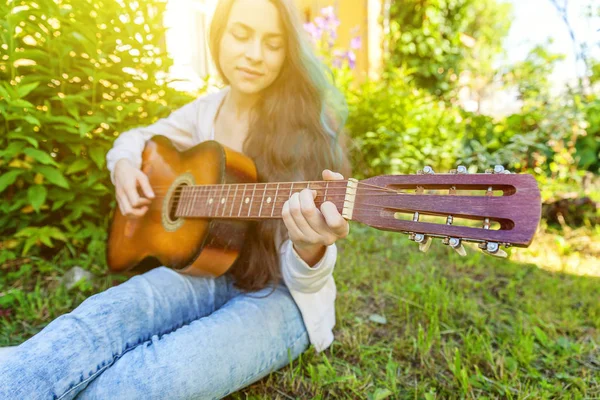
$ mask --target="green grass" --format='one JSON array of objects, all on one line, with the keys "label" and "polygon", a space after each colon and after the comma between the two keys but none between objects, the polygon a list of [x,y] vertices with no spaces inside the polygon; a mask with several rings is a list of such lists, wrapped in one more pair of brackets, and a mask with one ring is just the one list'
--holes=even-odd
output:
[{"label": "green grass", "polygon": [[[312,348],[285,368],[233,395],[231,399],[258,398],[262,399],[315,398],[379,399],[492,398],[524,399],[563,398],[600,398],[600,302],[600,277],[592,275],[600,260],[596,243],[600,242],[600,231],[588,229],[561,235],[549,232],[539,233],[530,249],[511,249],[511,260],[497,259],[483,254],[469,245],[468,256],[463,259],[437,240],[425,255],[401,234],[378,231],[353,223],[349,238],[338,242],[340,253],[335,272],[337,287],[335,340],[331,348],[319,355]],[[72,309],[86,297],[126,278],[105,275],[104,269],[89,260],[48,262],[38,259],[18,266],[4,261],[0,265],[0,306],[6,316],[0,320],[0,345],[16,344],[34,334],[55,317]],[[84,283],[67,292],[55,282],[63,272],[77,263],[102,277],[91,283]],[[571,262],[575,253],[580,254],[575,269]]]}]

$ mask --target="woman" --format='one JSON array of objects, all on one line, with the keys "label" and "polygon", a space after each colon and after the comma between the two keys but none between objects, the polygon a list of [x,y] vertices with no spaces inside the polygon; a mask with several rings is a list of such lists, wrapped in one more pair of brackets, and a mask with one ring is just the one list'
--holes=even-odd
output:
[{"label": "woman", "polygon": [[[221,398],[286,365],[313,344],[317,352],[326,349],[333,340],[335,285],[332,274],[337,256],[335,241],[346,236],[350,227],[331,202],[326,202],[317,210],[310,189],[293,194],[283,207],[281,220],[255,222],[239,259],[226,274],[214,279],[188,276],[163,266],[134,277],[124,283],[86,299],[79,307],[51,322],[45,329],[16,348],[0,365],[0,398],[38,399],[176,399]],[[140,170],[142,151],[147,140],[158,134],[169,137],[180,151],[206,140],[215,140],[254,159],[261,181],[334,180],[349,174],[347,159],[337,130],[343,125],[343,99],[327,82],[325,72],[303,35],[302,27],[291,0],[223,0],[217,5],[210,31],[211,52],[223,81],[228,85],[225,89],[199,98],[148,127],[130,130],[120,135],[106,157],[121,213],[134,219],[145,214],[154,195],[145,174]],[[146,197],[138,196],[138,185]]]}]

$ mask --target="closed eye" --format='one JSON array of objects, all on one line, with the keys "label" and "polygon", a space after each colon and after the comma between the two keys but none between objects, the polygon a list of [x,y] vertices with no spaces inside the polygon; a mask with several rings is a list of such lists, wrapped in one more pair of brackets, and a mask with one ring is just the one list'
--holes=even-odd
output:
[{"label": "closed eye", "polygon": [[236,32],[231,32],[232,36],[234,36],[234,38],[240,41],[243,41],[248,40],[249,36],[250,35],[244,34],[243,34]]},{"label": "closed eye", "polygon": [[268,48],[274,51],[281,49],[284,46],[280,45],[267,44],[267,47],[270,47]]}]

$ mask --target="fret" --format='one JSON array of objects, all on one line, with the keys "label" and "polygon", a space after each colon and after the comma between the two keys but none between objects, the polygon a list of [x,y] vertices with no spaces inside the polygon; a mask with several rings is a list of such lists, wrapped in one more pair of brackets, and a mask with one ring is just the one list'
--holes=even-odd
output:
[{"label": "fret", "polygon": [[212,216],[212,209],[214,204],[214,200],[212,198],[212,189],[210,186],[209,188],[207,202],[209,205],[208,216]]},{"label": "fret", "polygon": [[225,215],[225,210],[227,203],[229,200],[229,194],[231,187],[231,185],[226,185],[228,190],[227,191],[227,195],[225,196],[223,204],[224,204],[221,217]]},{"label": "fret", "polygon": [[250,206],[248,211],[248,215],[246,216],[250,216],[253,203],[254,203],[254,195],[256,188],[256,183],[253,184],[253,189],[250,202]]},{"label": "fret", "polygon": [[[216,212],[218,209],[218,199],[217,194],[218,188],[216,185],[214,188],[214,193],[212,193],[212,201],[211,212],[213,217],[216,216]],[[217,209],[215,209],[215,204],[217,205]]]},{"label": "fret", "polygon": [[264,185],[263,195],[261,201],[259,210],[258,217],[261,217],[261,213],[263,204],[264,203],[264,199],[267,189],[267,183],[264,183],[265,187]]},{"label": "fret", "polygon": [[230,212],[230,216],[232,216],[232,213],[236,198],[238,189],[239,184],[238,186],[236,183],[236,188],[234,194],[232,203]]},{"label": "fret", "polygon": [[223,196],[223,192],[225,188],[223,184],[219,185],[221,188],[220,194],[217,200],[217,208],[215,211],[215,217],[217,216],[219,212],[219,208],[222,203]]},{"label": "fret", "polygon": [[271,218],[273,215],[273,214],[275,206],[277,199],[279,187],[279,183],[277,183],[276,191],[274,201],[273,199],[273,204],[271,214]]},{"label": "fret", "polygon": [[244,184],[244,191],[242,197],[242,199],[240,203],[240,207],[238,211],[238,218],[240,215],[241,211],[244,200],[246,189],[246,184]]}]

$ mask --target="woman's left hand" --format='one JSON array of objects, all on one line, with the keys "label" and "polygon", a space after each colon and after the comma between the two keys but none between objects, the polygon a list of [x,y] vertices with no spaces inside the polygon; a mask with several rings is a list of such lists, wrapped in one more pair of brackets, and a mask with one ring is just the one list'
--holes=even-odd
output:
[{"label": "woman's left hand", "polygon": [[[324,253],[325,247],[335,243],[338,239],[347,237],[349,230],[349,224],[342,216],[332,202],[328,201],[322,203],[319,211],[314,202],[316,191],[308,189],[304,189],[300,192],[295,193],[283,204],[282,215],[284,223],[288,230],[288,235],[296,250],[302,258],[316,258],[320,253]],[[342,180],[345,178],[340,174],[327,169],[322,172],[323,180]]]}]

